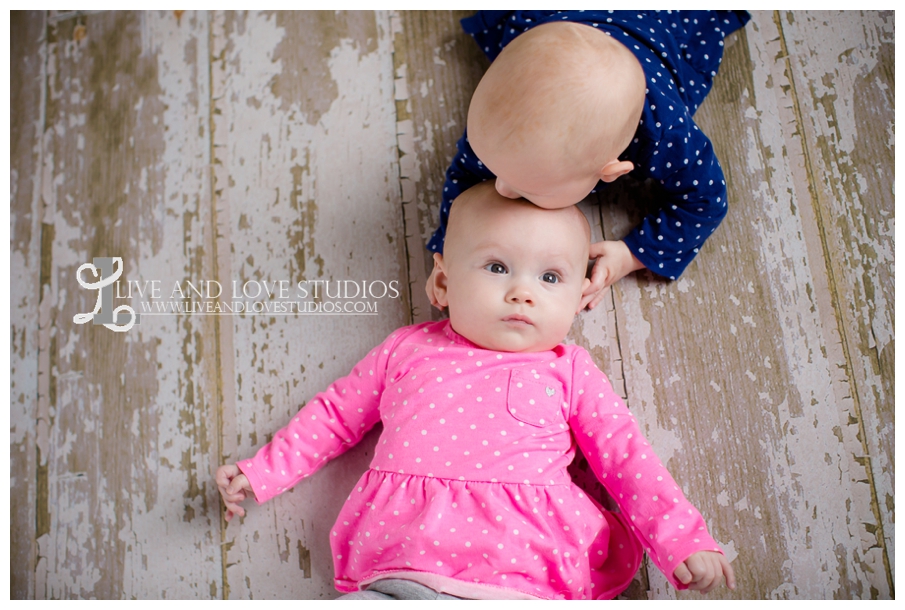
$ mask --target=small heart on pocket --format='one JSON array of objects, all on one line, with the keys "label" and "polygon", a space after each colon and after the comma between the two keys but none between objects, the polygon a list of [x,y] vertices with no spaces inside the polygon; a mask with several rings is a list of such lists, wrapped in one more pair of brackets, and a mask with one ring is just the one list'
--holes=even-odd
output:
[{"label": "small heart on pocket", "polygon": [[566,395],[560,382],[548,374],[545,378],[529,368],[530,364],[523,367],[517,367],[511,370],[507,397],[507,409],[510,415],[521,422],[538,427],[545,427],[564,422],[563,408],[566,404],[563,400]]}]

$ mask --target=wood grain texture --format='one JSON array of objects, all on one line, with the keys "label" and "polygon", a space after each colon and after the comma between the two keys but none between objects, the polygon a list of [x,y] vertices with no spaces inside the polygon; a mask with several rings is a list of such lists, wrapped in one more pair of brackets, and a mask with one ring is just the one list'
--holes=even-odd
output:
[{"label": "wood grain texture", "polygon": [[874,518],[867,522],[877,530],[865,533],[865,543],[882,547],[886,583],[879,584],[875,595],[894,584],[894,392],[895,345],[894,340],[894,189],[894,15],[890,12],[811,12],[799,15],[786,11],[774,16],[783,33],[790,79],[794,84],[796,111],[803,131],[806,169],[813,189],[815,214],[827,266],[829,282],[853,401],[853,417],[859,421],[855,455],[862,461],[872,488]]},{"label": "wood grain texture", "polygon": [[[391,38],[387,13],[218,13],[214,18],[214,99],[218,273],[221,283],[288,280],[294,288],[299,281],[399,281],[401,292],[406,292],[404,246],[398,171]],[[394,329],[408,322],[408,298],[379,300],[377,316],[249,316],[221,318],[221,358],[223,363],[223,464],[253,455],[308,399],[351,370],[355,363]],[[335,597],[329,533],[341,505],[369,462],[377,435],[374,431],[359,445],[275,501],[250,509],[246,519],[233,521],[224,532],[224,596],[232,598],[294,598],[319,599]]]},{"label": "wood grain texture", "polygon": [[[755,22],[728,42],[722,70],[696,120],[713,141],[729,182],[730,215],[680,281],[665,284],[643,274],[617,285],[617,309],[630,406],[650,428],[652,443],[697,503],[730,557],[738,553],[739,595],[749,598],[889,596],[879,549],[864,534],[876,525],[870,506],[871,492],[858,448],[852,442],[857,433],[851,397],[853,391],[843,374],[844,356],[836,349],[838,334],[822,251],[803,236],[816,234],[808,178],[801,170],[797,127],[786,94],[794,86],[773,66],[775,33],[764,33],[764,22],[773,23],[770,14],[755,16]],[[658,573],[651,573],[653,596],[674,596]],[[622,236],[633,220],[612,219],[614,237]]]},{"label": "wood grain texture", "polygon": [[96,293],[81,289],[76,280],[77,267],[97,256],[122,256],[127,278],[181,279],[204,271],[206,226],[208,147],[203,144],[207,121],[207,21],[184,16],[180,26],[172,14],[107,13],[53,21],[47,31],[48,62],[42,186],[45,236],[42,263],[47,270],[40,308],[39,398],[36,598],[194,597],[211,595],[217,583],[216,506],[210,506],[209,454],[212,439],[206,426],[215,379],[206,371],[206,323],[193,318],[166,321],[148,317],[129,333],[116,333],[99,326],[73,324],[74,315],[92,310]]},{"label": "wood grain texture", "polygon": [[[738,553],[739,594],[745,597],[867,597],[890,594],[875,581],[884,579],[876,548],[862,538],[865,522],[871,523],[870,488],[852,443],[851,388],[838,373],[845,359],[831,347],[839,342],[821,253],[802,237],[814,228],[807,176],[802,174],[795,151],[798,131],[783,96],[792,86],[772,67],[771,36],[760,27],[769,16],[757,15],[754,23],[727,45],[723,70],[696,119],[713,141],[729,181],[730,215],[707,245],[696,264],[675,284],[662,284],[642,275],[617,287],[625,329],[626,375],[630,405],[651,428],[652,443],[686,486],[730,556]],[[674,596],[659,574],[651,573],[653,596]]]},{"label": "wood grain texture", "polygon": [[41,286],[42,205],[41,198],[43,107],[45,76],[44,56],[45,16],[43,12],[17,12],[11,12],[10,110],[12,119],[10,126],[10,243],[10,278],[12,287],[10,309],[10,432],[10,486],[15,492],[10,494],[10,597],[16,599],[34,598],[35,543],[33,528],[25,525],[35,523],[36,483],[36,415],[38,384],[38,308]]},{"label": "wood grain texture", "polygon": [[[422,289],[433,264],[424,246],[435,227],[445,170],[464,127],[468,101],[488,63],[458,23],[464,11],[191,12],[15,13],[11,14],[11,598],[335,598],[329,531],[351,487],[368,465],[377,432],[289,492],[226,525],[212,473],[220,465],[254,453],[305,403],[400,325],[435,318]],[[695,119],[712,140],[727,178],[730,214],[680,280],[669,283],[646,271],[619,281],[598,308],[579,315],[567,340],[587,348],[629,404],[659,454],[733,560],[739,588],[710,593],[715,599],[894,599],[894,13],[873,12],[763,11],[727,40],[720,74]],[[215,279],[231,294],[233,282],[342,280],[399,282],[399,299],[377,299],[377,315],[149,315],[125,334],[72,320],[92,308],[97,295],[76,282],[77,267],[99,256],[122,256],[127,280],[175,282]],[[622,238],[660,198],[657,186],[622,180],[581,204],[596,238]],[[647,561],[622,598],[699,598],[676,592]],[[569,471],[590,494],[606,503],[606,494],[580,457]]]},{"label": "wood grain texture", "polygon": [[[585,310],[576,317],[566,341],[584,347],[592,356],[596,365],[606,374],[615,391],[627,402],[625,371],[615,299],[615,291],[609,290],[595,310]],[[573,481],[591,497],[608,510],[618,510],[618,505],[597,478],[580,449],[577,449],[575,459],[568,469]],[[631,186],[616,183],[605,198],[594,193],[578,204],[588,220],[591,231],[591,242],[598,242],[606,239],[602,212],[605,208],[601,200],[611,200],[631,190]],[[647,599],[650,585],[648,575],[651,566],[646,558],[633,580],[617,599]]]},{"label": "wood grain texture", "polygon": [[472,94],[489,63],[471,39],[459,26],[459,20],[471,13],[464,11],[400,11],[393,15],[394,44],[395,94],[397,113],[400,173],[403,207],[406,230],[413,313],[412,319],[416,322],[439,318],[439,312],[431,307],[423,288],[433,267],[432,255],[425,247],[437,225],[446,169],[456,150],[456,143],[465,130],[468,105]]}]

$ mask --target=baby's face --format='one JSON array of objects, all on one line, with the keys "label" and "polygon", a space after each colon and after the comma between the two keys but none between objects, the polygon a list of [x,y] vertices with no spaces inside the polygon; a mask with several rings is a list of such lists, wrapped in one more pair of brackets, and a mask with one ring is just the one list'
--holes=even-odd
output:
[{"label": "baby's face", "polygon": [[488,191],[497,202],[492,206],[476,201],[472,212],[456,226],[453,240],[447,239],[444,263],[447,277],[447,296],[451,323],[454,330],[471,341],[485,348],[511,352],[531,352],[551,349],[563,341],[578,310],[585,279],[588,257],[588,232],[578,209],[550,211],[537,208],[529,203],[501,200],[487,184]]}]

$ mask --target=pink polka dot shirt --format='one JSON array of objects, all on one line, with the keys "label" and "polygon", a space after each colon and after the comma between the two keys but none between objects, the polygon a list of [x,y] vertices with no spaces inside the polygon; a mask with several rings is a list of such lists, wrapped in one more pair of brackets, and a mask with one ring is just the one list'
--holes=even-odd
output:
[{"label": "pink polka dot shirt", "polygon": [[[447,320],[400,328],[358,363],[350,374],[313,398],[255,457],[238,462],[261,503],[281,493],[360,440],[379,420],[384,426],[370,467],[352,490],[331,532],[336,588],[350,592],[383,577],[408,578],[454,595],[559,599],[613,598],[627,586],[639,566],[643,548],[676,588],[685,587],[672,577],[676,567],[693,553],[705,550],[721,552],[697,510],[690,504],[644,438],[634,417],[583,348],[566,344],[538,353],[506,353],[482,349],[453,331]],[[579,445],[597,476],[620,506],[620,513],[605,511],[572,483],[567,470]]]}]

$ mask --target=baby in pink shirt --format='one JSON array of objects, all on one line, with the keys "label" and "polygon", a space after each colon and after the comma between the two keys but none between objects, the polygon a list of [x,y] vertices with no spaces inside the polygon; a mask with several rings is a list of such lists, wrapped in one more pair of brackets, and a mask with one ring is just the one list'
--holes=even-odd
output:
[{"label": "baby in pink shirt", "polygon": [[[336,588],[344,592],[359,591],[394,578],[457,597],[491,599],[607,599],[617,596],[631,581],[645,551],[675,586],[708,592],[725,580],[731,589],[736,585],[733,570],[699,515],[649,446],[630,412],[583,347],[563,344],[585,290],[590,231],[577,207],[546,211],[524,200],[505,199],[487,181],[464,192],[452,207],[444,254],[435,254],[434,291],[440,304],[449,309],[449,319],[397,329],[350,372],[312,400],[252,458],[219,467],[216,477],[229,520],[245,511],[239,504],[251,493],[259,504],[283,492],[359,441],[378,421],[384,426],[370,467],[351,492],[331,532]],[[578,445],[621,511],[605,511],[573,484],[567,470]]]}]

